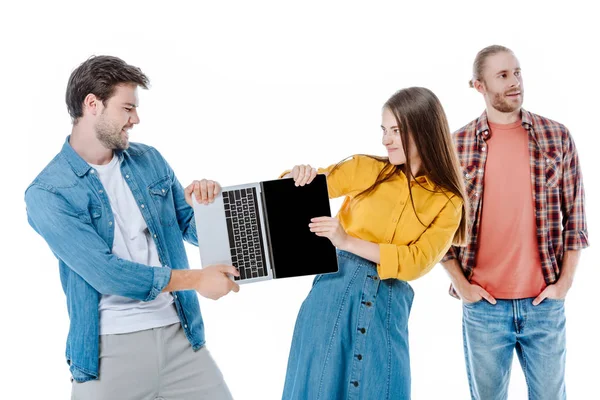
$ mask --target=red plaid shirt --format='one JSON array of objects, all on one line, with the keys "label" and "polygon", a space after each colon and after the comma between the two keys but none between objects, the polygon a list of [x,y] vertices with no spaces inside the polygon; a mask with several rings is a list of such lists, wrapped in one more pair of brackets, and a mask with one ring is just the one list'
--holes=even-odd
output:
[{"label": "red plaid shirt", "polygon": [[[584,205],[584,191],[581,172],[575,144],[567,128],[561,124],[521,109],[522,125],[529,134],[530,169],[536,216],[538,249],[546,284],[550,285],[558,280],[564,252],[570,250],[578,250],[588,246],[587,229]],[[463,170],[470,207],[469,241],[466,247],[451,247],[442,261],[457,259],[467,279],[471,279],[475,265],[481,217],[484,174],[487,155],[486,140],[490,138],[491,132],[487,122],[487,115],[485,111],[481,116],[453,134],[454,141]],[[457,295],[451,287],[451,294]]]}]

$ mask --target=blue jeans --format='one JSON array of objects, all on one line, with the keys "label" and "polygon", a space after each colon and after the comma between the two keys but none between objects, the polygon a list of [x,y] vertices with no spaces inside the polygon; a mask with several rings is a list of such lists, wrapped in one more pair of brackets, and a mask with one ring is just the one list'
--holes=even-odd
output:
[{"label": "blue jeans", "polygon": [[564,301],[560,300],[547,299],[537,306],[532,305],[532,298],[513,300],[497,300],[497,304],[493,305],[483,299],[477,302],[463,305],[463,337],[467,371],[472,400],[494,400],[507,399],[510,374],[514,350],[516,350],[526,380],[529,400],[542,400],[567,399],[564,379],[566,350]]}]

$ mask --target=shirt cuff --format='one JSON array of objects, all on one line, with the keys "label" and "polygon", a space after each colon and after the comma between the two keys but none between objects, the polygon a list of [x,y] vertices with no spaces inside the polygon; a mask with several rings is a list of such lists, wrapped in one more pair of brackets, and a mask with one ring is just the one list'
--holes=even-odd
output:
[{"label": "shirt cuff", "polygon": [[193,236],[197,236],[196,220],[195,215],[193,212],[192,215],[190,223],[188,225],[188,232],[191,232],[195,235]]},{"label": "shirt cuff", "polygon": [[455,251],[453,247],[450,247],[448,251],[444,256],[441,261],[441,262],[445,262],[457,258],[456,255]]},{"label": "shirt cuff", "polygon": [[155,299],[162,291],[166,287],[170,280],[171,276],[171,268],[165,266],[163,267],[154,267],[153,270],[154,274],[153,281],[153,286],[148,296],[144,301],[150,301]]},{"label": "shirt cuff", "polygon": [[451,283],[449,290],[449,295],[457,299],[461,300],[458,294],[452,284]]},{"label": "shirt cuff", "polygon": [[377,271],[379,276],[381,280],[388,279],[393,279],[397,278],[398,274],[398,257],[397,246],[392,244],[380,244],[380,264],[377,265]]},{"label": "shirt cuff", "polygon": [[571,230],[563,232],[564,243],[564,247],[565,251],[574,250],[579,250],[584,248],[589,247],[588,237],[586,231],[582,230],[576,231]]}]

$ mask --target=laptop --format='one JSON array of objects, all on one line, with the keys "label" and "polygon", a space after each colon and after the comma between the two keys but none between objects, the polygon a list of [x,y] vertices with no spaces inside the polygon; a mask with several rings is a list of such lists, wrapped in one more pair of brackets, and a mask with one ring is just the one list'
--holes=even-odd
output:
[{"label": "laptop", "polygon": [[318,236],[309,230],[310,218],[331,215],[326,179],[325,175],[319,174],[309,185],[296,187],[292,178],[280,179],[234,186],[224,187],[212,203],[207,205],[199,204],[193,195],[193,202],[201,262],[203,267],[214,264],[234,265],[240,273],[240,277],[232,277],[239,284],[268,280],[338,272],[338,266],[336,249],[328,238]]}]

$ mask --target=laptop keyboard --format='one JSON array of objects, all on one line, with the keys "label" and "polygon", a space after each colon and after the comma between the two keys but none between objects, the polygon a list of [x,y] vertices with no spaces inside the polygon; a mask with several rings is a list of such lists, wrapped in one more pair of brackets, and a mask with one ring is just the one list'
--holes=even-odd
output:
[{"label": "laptop keyboard", "polygon": [[235,280],[240,280],[268,276],[266,267],[262,237],[260,233],[260,225],[256,192],[256,188],[246,188],[238,190],[224,191],[223,195],[232,261],[232,264],[237,268],[240,273],[240,277],[235,277]]}]

